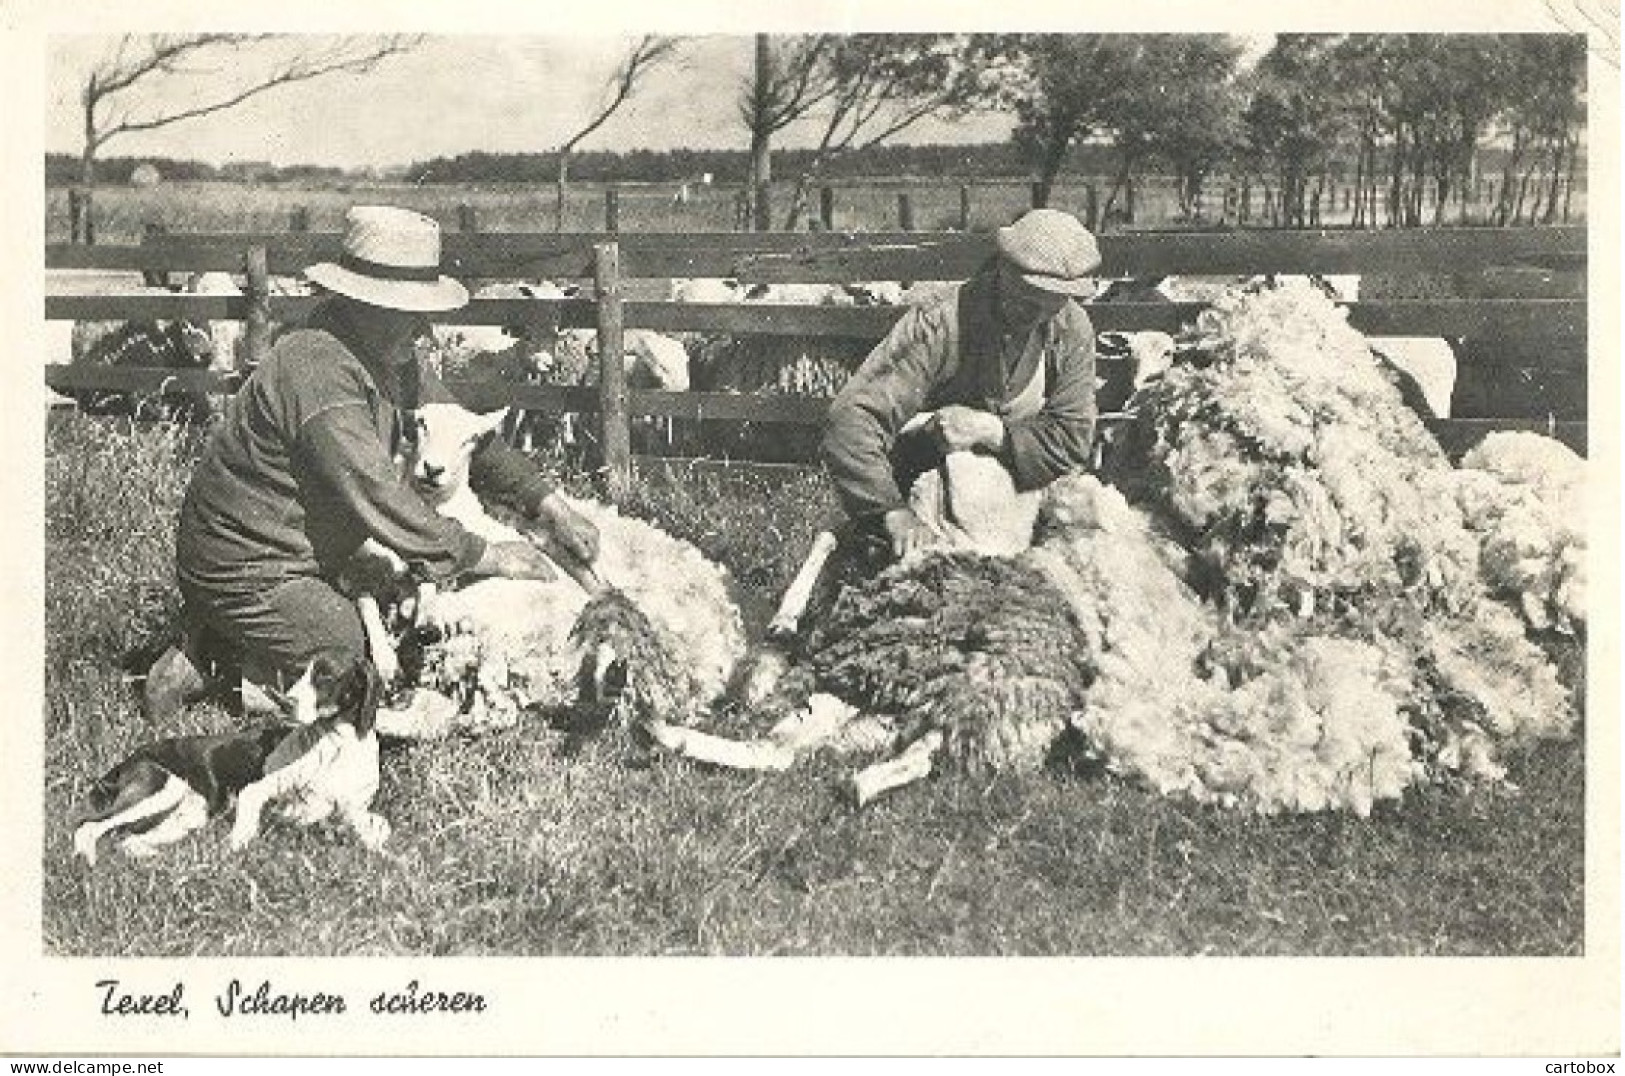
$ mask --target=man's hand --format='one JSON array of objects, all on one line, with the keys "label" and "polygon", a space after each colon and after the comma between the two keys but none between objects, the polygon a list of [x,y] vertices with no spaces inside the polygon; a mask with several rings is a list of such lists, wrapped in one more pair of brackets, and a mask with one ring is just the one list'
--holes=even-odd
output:
[{"label": "man's hand", "polygon": [[960,405],[950,405],[937,410],[927,426],[944,452],[981,449],[997,450],[1002,446],[1006,433],[1003,421],[997,415]]},{"label": "man's hand", "polygon": [[556,578],[557,573],[553,564],[539,548],[527,541],[488,542],[485,552],[472,569],[473,574],[484,576],[500,576],[505,578],[550,581]]},{"label": "man's hand", "polygon": [[883,518],[883,526],[891,542],[893,555],[900,559],[933,543],[937,537],[934,531],[908,507],[901,507],[887,512]]},{"label": "man's hand", "polygon": [[571,508],[558,494],[554,493],[543,499],[537,509],[535,522],[559,548],[563,553],[573,558],[586,567],[596,562],[599,550],[599,535],[594,525]]}]

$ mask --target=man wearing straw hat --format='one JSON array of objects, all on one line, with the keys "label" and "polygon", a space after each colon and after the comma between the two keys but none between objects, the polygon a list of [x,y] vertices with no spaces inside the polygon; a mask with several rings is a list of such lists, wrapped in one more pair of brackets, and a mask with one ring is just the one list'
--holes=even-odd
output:
[{"label": "man wearing straw hat", "polygon": [[[469,301],[466,288],[440,270],[441,236],[433,219],[396,207],[355,207],[348,214],[342,252],[336,261],[310,266],[304,275],[328,294],[305,328],[285,335],[238,391],[195,469],[180,513],[176,568],[193,645],[190,655],[173,651],[153,667],[145,697],[149,713],[158,717],[204,689],[199,669],[216,656],[257,684],[287,681],[321,653],[346,660],[365,656],[365,635],[355,605],[332,585],[335,574],[369,536],[395,552],[430,581],[467,574],[548,579],[555,569],[538,548],[527,542],[489,543],[434,511],[400,479],[395,461],[411,431],[403,416],[425,403],[454,400],[413,344],[428,331],[430,314],[458,309]],[[591,525],[570,510],[524,456],[494,437],[474,455],[469,482],[483,498],[512,508],[534,524],[558,549],[588,565],[596,558],[597,536]]]},{"label": "man wearing straw hat", "polygon": [[995,254],[965,282],[908,311],[867,358],[831,404],[821,451],[833,484],[858,533],[898,557],[933,541],[930,525],[909,508],[904,494],[916,477],[937,465],[948,452],[967,450],[993,456],[1007,468],[1018,490],[1040,489],[1064,473],[1089,467],[1094,436],[1096,387],[1094,333],[1086,313],[1071,299],[1093,293],[1091,275],[1101,262],[1095,238],[1074,216],[1058,210],[1036,209],[996,233]]}]

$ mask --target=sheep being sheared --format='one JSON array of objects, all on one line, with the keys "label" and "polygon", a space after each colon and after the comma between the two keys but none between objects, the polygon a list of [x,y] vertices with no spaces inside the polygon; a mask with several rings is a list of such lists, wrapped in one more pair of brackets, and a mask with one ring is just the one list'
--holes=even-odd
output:
[{"label": "sheep being sheared", "polygon": [[681,755],[741,769],[785,769],[802,753],[820,746],[872,751],[903,746],[901,753],[856,775],[853,786],[860,802],[928,773],[939,753],[970,773],[1038,767],[1065,731],[1069,715],[1082,704],[1090,673],[1077,619],[1037,571],[1005,555],[1030,543],[1038,501],[1034,494],[1017,494],[1009,474],[994,460],[968,453],[953,453],[942,467],[921,477],[911,491],[911,506],[940,538],[937,549],[908,559],[844,593],[808,642],[806,660],[780,683],[770,709],[789,713],[759,741],[735,741],[654,720],[643,724],[656,743]]},{"label": "sheep being sheared", "polygon": [[[1161,792],[1271,812],[1345,806],[1365,814],[1376,799],[1397,796],[1414,774],[1389,654],[1347,639],[1278,637],[1273,653],[1226,643],[1220,619],[1182,580],[1183,554],[1110,488],[1081,475],[1052,485],[1037,513],[1037,544],[1012,557],[948,547],[914,556],[847,590],[809,639],[803,663],[787,675],[769,709],[791,713],[758,741],[733,742],[691,729],[649,727],[657,743],[689,757],[737,768],[783,769],[815,747],[896,754],[855,774],[852,788],[858,803],[928,774],[939,759],[965,773],[1032,772],[1070,741]],[[1021,507],[1002,468],[984,457],[950,456],[959,503],[991,490],[982,507],[1017,506],[1013,527],[973,526],[964,538],[1006,545],[1022,530],[1033,536],[1034,516]],[[916,487],[911,502],[927,508],[941,495]]]},{"label": "sheep being sheared", "polygon": [[537,540],[565,572],[549,582],[488,578],[432,593],[419,616],[441,636],[425,645],[418,686],[457,700],[459,713],[452,725],[508,724],[527,710],[557,711],[576,703],[584,688],[602,687],[611,679],[621,707],[636,719],[656,712],[665,720],[687,722],[722,694],[745,647],[742,622],[725,572],[689,544],[601,503],[566,498],[566,503],[599,531],[600,554],[596,564],[585,570],[534,534],[525,536],[489,514],[467,485],[469,458],[483,438],[493,435],[506,417],[502,411],[477,416],[454,404],[429,404],[416,413],[418,436],[410,471],[412,484],[433,506],[489,540]]}]

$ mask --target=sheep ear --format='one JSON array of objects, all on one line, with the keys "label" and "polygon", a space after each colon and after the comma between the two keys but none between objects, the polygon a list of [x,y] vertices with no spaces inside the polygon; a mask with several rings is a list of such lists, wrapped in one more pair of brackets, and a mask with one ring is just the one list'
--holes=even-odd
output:
[{"label": "sheep ear", "polygon": [[512,410],[512,405],[484,414],[480,424],[479,435],[483,436],[500,430],[509,417]]}]

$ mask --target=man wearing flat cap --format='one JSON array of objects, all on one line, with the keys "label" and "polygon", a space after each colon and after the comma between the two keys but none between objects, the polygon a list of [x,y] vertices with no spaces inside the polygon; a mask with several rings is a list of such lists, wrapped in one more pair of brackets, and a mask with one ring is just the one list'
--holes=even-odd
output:
[{"label": "man wearing flat cap", "polygon": [[[915,478],[936,465],[947,452],[966,450],[992,455],[1006,466],[1019,490],[1040,489],[1062,475],[1089,465],[1095,422],[1094,331],[1085,313],[1071,298],[1092,293],[1090,275],[1101,262],[1095,238],[1074,216],[1057,210],[1036,209],[996,233],[996,252],[970,279],[906,313],[867,358],[832,403],[822,444],[823,459],[845,510],[856,526],[886,541],[895,557],[930,543],[929,529],[907,505],[905,494]],[[929,412],[928,420],[903,432],[911,418]]]},{"label": "man wearing flat cap", "polygon": [[[289,683],[318,655],[357,660],[366,654],[364,629],[354,603],[334,587],[335,576],[369,536],[399,555],[422,578],[438,581],[465,574],[548,579],[555,568],[536,546],[524,541],[489,543],[431,509],[401,478],[396,463],[413,431],[406,417],[424,403],[454,401],[415,344],[429,329],[429,314],[457,309],[469,301],[465,286],[440,272],[440,227],[429,217],[394,207],[355,207],[348,213],[341,257],[307,268],[305,276],[328,296],[302,329],[285,334],[235,395],[193,472],[180,515],[177,539],[177,570],[191,646],[162,656],[149,677],[144,701],[155,718],[202,691],[205,658],[216,658],[257,684]],[[597,554],[597,537],[591,525],[570,510],[524,456],[492,437],[473,456],[469,483],[487,501],[510,507],[569,555],[589,565]]]}]

